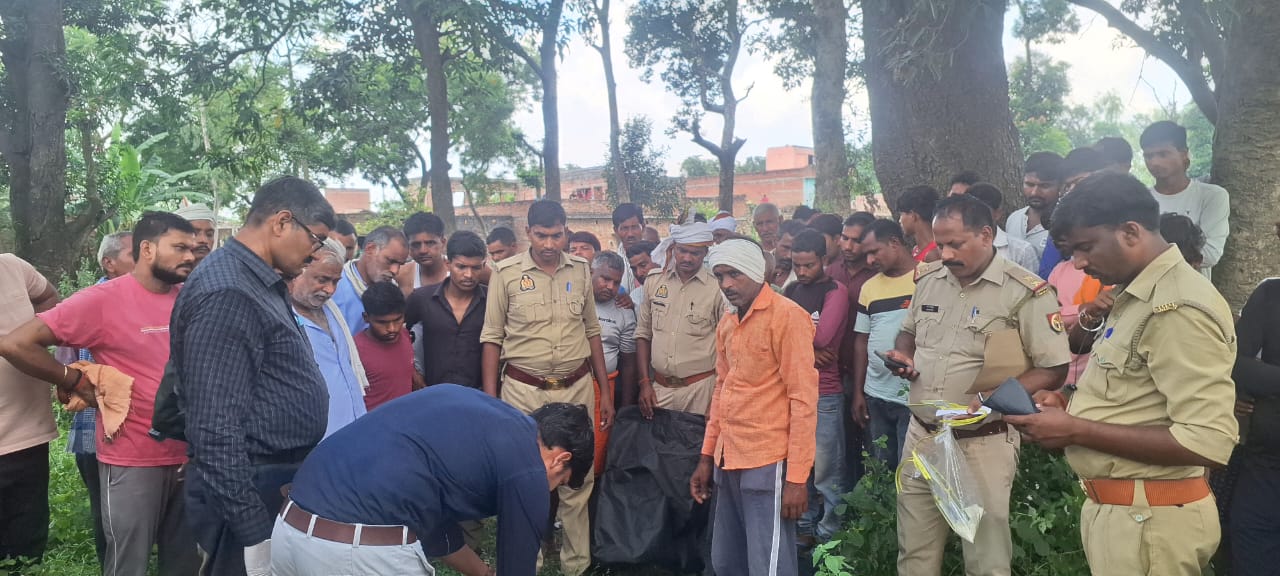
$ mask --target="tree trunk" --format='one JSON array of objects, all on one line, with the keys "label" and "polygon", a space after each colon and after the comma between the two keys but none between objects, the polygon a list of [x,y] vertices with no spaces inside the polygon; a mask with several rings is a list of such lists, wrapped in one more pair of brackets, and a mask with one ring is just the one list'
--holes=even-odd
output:
[{"label": "tree trunk", "polygon": [[62,0],[0,1],[0,19],[6,32],[0,46],[5,72],[2,88],[7,92],[12,107],[5,112],[8,129],[0,134],[0,152],[9,168],[10,205],[17,253],[55,282],[64,274],[75,271],[80,247],[89,233],[102,221],[102,203],[95,189],[86,190],[85,202],[76,218],[68,222],[68,193],[65,180],[67,165],[65,138],[68,91],[65,71],[60,68],[65,60]]},{"label": "tree trunk", "polygon": [[974,170],[1003,191],[1009,212],[1021,206],[1021,153],[1017,132],[1012,122],[1002,42],[1006,0],[949,0],[932,13],[913,0],[862,0],[863,35],[866,57],[866,80],[870,102],[873,159],[881,186],[893,206],[898,195],[908,187],[921,184],[944,186],[951,174],[965,169]]},{"label": "tree trunk", "polygon": [[1274,252],[1264,248],[1274,244],[1274,207],[1280,205],[1280,135],[1274,129],[1280,122],[1280,58],[1280,6],[1272,0],[1237,0],[1234,4],[1237,18],[1228,29],[1226,66],[1217,89],[1218,115],[1213,146],[1212,180],[1230,191],[1231,233],[1221,261],[1212,271],[1215,283],[1234,309],[1238,311],[1257,284],[1275,271]]},{"label": "tree trunk", "polygon": [[619,203],[628,203],[632,201],[631,197],[629,176],[621,150],[620,138],[621,130],[619,115],[616,84],[611,53],[611,43],[610,0],[602,0],[596,4],[596,17],[601,33],[601,44],[596,48],[601,55],[604,71],[610,121],[610,156],[617,201]]},{"label": "tree trunk", "polygon": [[845,100],[845,83],[848,43],[845,25],[848,17],[843,0],[813,0],[815,23],[815,47],[814,70],[811,103],[811,117],[816,161],[815,204],[820,210],[842,214],[848,212],[850,205],[847,163],[842,112]]},{"label": "tree trunk", "polygon": [[557,70],[556,66],[558,33],[565,0],[551,0],[546,19],[542,27],[542,39],[540,47],[540,73],[542,92],[542,108],[544,128],[543,153],[544,163],[544,180],[546,187],[545,197],[550,200],[561,201],[561,186],[559,152]]},{"label": "tree trunk", "polygon": [[442,49],[440,23],[433,9],[433,1],[417,2],[413,0],[400,0],[401,9],[408,15],[413,27],[415,43],[420,55],[425,72],[430,122],[430,190],[434,213],[442,219],[448,233],[456,229],[456,224],[451,183],[449,172],[451,166],[448,159],[450,145],[449,126],[450,104],[448,98],[448,86]]},{"label": "tree trunk", "polygon": [[741,33],[738,0],[727,0],[726,5],[726,14],[725,29],[730,41],[723,68],[720,75],[720,88],[723,99],[722,113],[723,121],[721,139],[717,156],[719,161],[719,182],[718,201],[719,209],[732,213],[734,205],[733,194],[736,154],[745,141],[741,139],[735,139],[736,117],[737,106],[739,102],[732,84],[732,76],[741,47]]}]

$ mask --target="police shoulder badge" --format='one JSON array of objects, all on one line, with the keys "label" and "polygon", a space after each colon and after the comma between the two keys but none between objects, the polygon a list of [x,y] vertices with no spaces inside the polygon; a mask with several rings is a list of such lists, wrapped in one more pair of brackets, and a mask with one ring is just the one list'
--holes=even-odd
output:
[{"label": "police shoulder badge", "polygon": [[1060,312],[1055,312],[1047,315],[1048,322],[1051,329],[1057,333],[1061,333],[1065,331],[1065,327]]},{"label": "police shoulder badge", "polygon": [[531,276],[526,273],[521,276],[519,283],[519,288],[521,292],[531,291],[535,289],[535,283]]},{"label": "police shoulder badge", "polygon": [[656,292],[655,297],[662,298],[668,298],[668,286],[664,284],[660,286]]}]

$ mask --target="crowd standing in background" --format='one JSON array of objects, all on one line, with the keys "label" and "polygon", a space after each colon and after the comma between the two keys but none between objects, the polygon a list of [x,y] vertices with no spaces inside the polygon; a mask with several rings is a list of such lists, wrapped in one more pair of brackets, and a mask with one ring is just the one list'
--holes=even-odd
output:
[{"label": "crowd standing in background", "polygon": [[[93,511],[95,546],[104,575],[144,575],[155,546],[162,575],[431,574],[437,562],[470,576],[532,576],[556,540],[561,572],[578,576],[593,566],[593,493],[626,494],[628,484],[609,481],[610,449],[633,436],[610,434],[617,413],[654,427],[665,410],[698,421],[702,431],[665,499],[702,510],[710,520],[707,573],[734,576],[792,575],[859,510],[841,505],[861,476],[864,449],[897,472],[898,572],[910,576],[940,575],[949,528],[911,452],[937,434],[951,434],[986,504],[974,538],[961,545],[967,574],[1011,574],[1016,538],[1009,526],[1010,493],[1024,441],[1062,450],[1085,491],[1080,540],[1094,575],[1200,575],[1216,551],[1236,575],[1271,574],[1280,548],[1280,387],[1280,284],[1262,281],[1236,321],[1209,279],[1229,233],[1227,191],[1189,178],[1186,129],[1157,121],[1139,139],[1153,189],[1129,175],[1135,151],[1116,137],[1067,153],[1033,152],[1022,166],[1022,208],[1007,213],[1003,191],[962,166],[940,191],[926,182],[895,193],[896,220],[763,203],[744,214],[684,215],[662,231],[633,203],[613,210],[611,238],[567,229],[564,208],[546,199],[531,204],[525,230],[447,231],[441,218],[423,211],[360,237],[306,180],[284,176],[260,187],[236,235],[220,240],[214,211],[201,205],[144,214],[131,231],[105,236],[97,253],[101,282],[60,301],[52,285],[25,261],[0,254],[0,559],[40,559],[49,539],[49,443],[57,437],[49,395],[75,414],[68,438]],[[981,415],[990,392],[1010,380],[1035,400],[1038,413]],[[935,401],[982,417],[950,428]],[[497,527],[496,549],[480,550],[485,521]],[[656,516],[646,508],[625,511],[622,522]]]}]

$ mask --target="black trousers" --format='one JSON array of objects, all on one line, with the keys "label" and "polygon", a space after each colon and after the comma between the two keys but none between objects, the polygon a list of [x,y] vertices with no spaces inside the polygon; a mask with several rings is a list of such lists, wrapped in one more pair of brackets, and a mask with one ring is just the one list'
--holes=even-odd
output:
[{"label": "black trousers", "polygon": [[1276,563],[1280,555],[1280,462],[1273,458],[1269,460],[1246,454],[1241,460],[1241,470],[1232,498],[1229,525],[1232,561],[1231,576],[1243,576],[1280,575],[1280,564]]},{"label": "black trousers", "polygon": [[[199,576],[242,576],[246,574],[244,563],[244,543],[237,541],[229,525],[209,499],[204,478],[193,466],[186,472],[186,513],[187,521],[205,558]],[[254,465],[254,486],[265,505],[263,513],[273,519],[281,511],[284,499],[280,488],[291,482],[301,462],[290,464],[274,464]]]},{"label": "black trousers", "polygon": [[49,445],[45,443],[36,446],[0,456],[0,559],[25,558],[38,562],[42,557],[48,544],[49,506]]},{"label": "black trousers", "polygon": [[99,469],[96,454],[90,453],[88,454],[75,454],[75,462],[81,477],[85,484],[88,494],[92,516],[95,545],[99,566],[103,566],[105,555],[105,533],[103,527],[100,499],[101,491]]}]

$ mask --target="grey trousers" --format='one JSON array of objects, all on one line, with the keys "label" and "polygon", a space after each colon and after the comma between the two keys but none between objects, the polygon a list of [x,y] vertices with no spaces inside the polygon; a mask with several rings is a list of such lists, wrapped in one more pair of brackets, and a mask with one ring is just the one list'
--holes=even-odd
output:
[{"label": "grey trousers", "polygon": [[796,522],[781,518],[781,502],[784,479],[785,462],[780,462],[753,469],[739,470],[723,470],[717,467],[714,472],[717,498],[715,510],[712,545],[712,562],[716,574],[739,576],[797,576],[798,562],[796,543]]},{"label": "grey trousers", "polygon": [[153,543],[158,547],[158,573],[162,576],[196,574],[200,565],[195,540],[184,519],[184,502],[181,466],[137,467],[116,466],[99,462],[101,512],[106,545],[103,572],[105,576],[146,576]]}]

